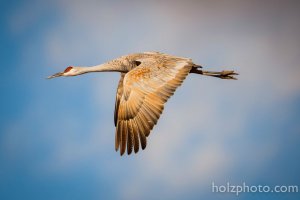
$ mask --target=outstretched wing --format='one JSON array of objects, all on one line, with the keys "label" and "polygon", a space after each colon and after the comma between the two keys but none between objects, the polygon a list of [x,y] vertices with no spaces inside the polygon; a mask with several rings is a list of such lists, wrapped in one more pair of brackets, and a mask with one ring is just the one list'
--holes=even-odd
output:
[{"label": "outstretched wing", "polygon": [[175,91],[178,86],[180,86],[190,71],[193,65],[188,59],[176,58],[169,58],[167,59],[145,60],[137,67],[130,71],[124,76],[122,93],[117,106],[117,121],[115,137],[115,147],[116,151],[120,148],[120,154],[123,155],[126,149],[127,144],[127,153],[130,155],[134,146],[135,153],[139,151],[139,142],[141,142],[142,149],[145,149],[147,143],[146,139],[153,127],[157,122],[164,108],[164,104]]}]

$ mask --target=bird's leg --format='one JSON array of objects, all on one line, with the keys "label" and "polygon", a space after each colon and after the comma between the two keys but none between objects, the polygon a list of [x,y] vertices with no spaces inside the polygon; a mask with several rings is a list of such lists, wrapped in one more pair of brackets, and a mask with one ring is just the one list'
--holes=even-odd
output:
[{"label": "bird's leg", "polygon": [[223,79],[232,79],[236,80],[238,79],[234,77],[234,75],[238,75],[238,73],[236,73],[232,70],[228,71],[229,70],[224,70],[220,72],[206,71],[202,71],[203,76],[204,75],[211,76]]},{"label": "bird's leg", "polygon": [[228,71],[229,70],[224,70],[220,72],[208,71],[200,70],[196,68],[192,68],[192,71],[191,69],[190,73],[194,73],[208,76],[211,76],[223,79],[229,79],[236,80],[238,79],[234,77],[234,75],[238,75],[238,73],[236,73],[232,70]]}]

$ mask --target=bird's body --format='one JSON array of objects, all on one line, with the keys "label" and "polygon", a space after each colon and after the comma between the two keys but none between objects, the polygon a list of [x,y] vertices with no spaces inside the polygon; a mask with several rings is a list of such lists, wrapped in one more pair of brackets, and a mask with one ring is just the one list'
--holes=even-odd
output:
[{"label": "bird's body", "polygon": [[121,77],[117,88],[115,105],[114,120],[116,128],[115,139],[115,148],[117,151],[120,147],[120,154],[123,155],[127,146],[127,153],[131,154],[134,149],[135,153],[139,151],[139,147],[145,149],[147,143],[146,139],[157,122],[164,108],[164,105],[167,101],[174,93],[176,88],[180,86],[189,73],[194,73],[204,75],[212,76],[224,79],[236,79],[231,75],[238,75],[232,71],[211,72],[200,70],[201,66],[194,64],[191,59],[173,56],[156,52],[146,52],[142,53],[132,54],[118,58],[103,64],[91,67],[69,67],[63,72],[58,73],[47,78],[62,76],[73,76],[91,72],[115,71],[121,73]]}]

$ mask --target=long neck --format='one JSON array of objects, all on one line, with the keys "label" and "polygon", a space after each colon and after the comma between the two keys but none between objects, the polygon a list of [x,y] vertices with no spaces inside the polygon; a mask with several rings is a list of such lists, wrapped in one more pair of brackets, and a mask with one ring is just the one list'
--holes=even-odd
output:
[{"label": "long neck", "polygon": [[125,72],[126,70],[121,64],[113,62],[108,62],[103,64],[87,67],[83,67],[82,70],[84,73],[95,72]]}]

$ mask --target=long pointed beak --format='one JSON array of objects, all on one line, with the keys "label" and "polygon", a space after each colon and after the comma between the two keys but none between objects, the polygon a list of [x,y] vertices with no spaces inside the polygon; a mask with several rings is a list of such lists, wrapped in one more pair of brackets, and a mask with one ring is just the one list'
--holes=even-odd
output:
[{"label": "long pointed beak", "polygon": [[55,74],[48,77],[46,78],[49,79],[50,79],[62,76],[64,73],[63,72],[59,72]]}]

